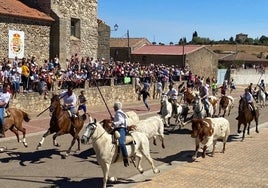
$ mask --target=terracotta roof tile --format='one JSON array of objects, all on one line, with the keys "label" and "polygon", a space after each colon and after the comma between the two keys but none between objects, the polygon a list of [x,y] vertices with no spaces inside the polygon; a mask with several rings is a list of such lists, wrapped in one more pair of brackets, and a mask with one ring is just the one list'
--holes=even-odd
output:
[{"label": "terracotta roof tile", "polygon": [[17,16],[27,18],[43,20],[49,21],[53,21],[55,20],[51,17],[42,12],[39,11],[39,10],[31,8],[24,4],[18,0],[0,0],[0,15],[13,16]]},{"label": "terracotta roof tile", "polygon": [[164,45],[146,45],[132,52],[132,54],[140,54],[140,55],[144,54],[144,55],[148,54],[153,55],[179,55],[188,54],[201,48],[202,48],[202,46],[196,45],[185,45],[184,47],[181,45],[174,45],[170,46]]}]

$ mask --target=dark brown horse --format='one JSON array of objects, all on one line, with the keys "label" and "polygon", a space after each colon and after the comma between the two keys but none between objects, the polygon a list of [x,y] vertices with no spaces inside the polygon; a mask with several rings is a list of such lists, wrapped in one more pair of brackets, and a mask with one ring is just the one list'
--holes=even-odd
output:
[{"label": "dark brown horse", "polygon": [[8,110],[9,114],[4,120],[4,125],[5,131],[9,130],[13,132],[16,136],[17,137],[17,141],[20,142],[19,135],[18,131],[21,131],[23,133],[23,137],[22,142],[25,147],[28,147],[28,145],[26,141],[26,130],[22,125],[23,119],[25,122],[29,122],[30,120],[29,115],[25,112],[19,109],[13,108],[9,108]]},{"label": "dark brown horse", "polygon": [[80,116],[80,115],[74,118],[73,123],[71,120],[70,113],[66,110],[64,110],[60,102],[60,98],[59,95],[53,95],[51,99],[51,103],[49,107],[50,112],[52,113],[50,122],[50,126],[46,133],[43,136],[37,147],[38,151],[41,147],[46,137],[47,136],[53,133],[55,133],[53,136],[53,144],[58,147],[61,146],[57,143],[56,139],[58,135],[59,136],[66,134],[71,134],[73,138],[73,139],[70,146],[66,152],[66,156],[68,156],[76,140],[77,140],[78,144],[78,152],[80,149],[80,142],[79,133],[83,127],[84,123],[86,119],[86,115],[84,114]]},{"label": "dark brown horse", "polygon": [[256,132],[259,133],[258,126],[259,111],[257,107],[254,114],[253,114],[248,103],[245,98],[241,97],[239,101],[238,113],[238,117],[236,118],[238,121],[238,133],[241,133],[240,127],[241,129],[241,124],[245,125],[244,126],[242,138],[242,142],[244,140],[245,136],[245,132],[247,129],[247,133],[249,136],[250,132],[250,124],[252,120],[255,120],[256,126]]}]

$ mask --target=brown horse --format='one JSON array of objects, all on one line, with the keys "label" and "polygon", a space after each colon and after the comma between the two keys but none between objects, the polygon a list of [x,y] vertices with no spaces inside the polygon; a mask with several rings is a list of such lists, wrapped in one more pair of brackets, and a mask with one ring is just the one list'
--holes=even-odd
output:
[{"label": "brown horse", "polygon": [[245,137],[245,132],[247,128],[247,133],[249,136],[250,132],[250,124],[252,120],[255,120],[256,126],[256,132],[259,133],[258,126],[259,111],[257,107],[254,114],[253,114],[248,103],[245,98],[241,97],[239,101],[239,105],[238,110],[239,108],[238,117],[236,118],[238,121],[238,128],[237,132],[240,133],[242,133],[241,132],[240,128],[242,123],[244,126],[242,138],[242,142],[243,141]]},{"label": "brown horse", "polygon": [[19,141],[20,143],[19,135],[18,131],[21,131],[23,133],[23,137],[22,142],[25,147],[28,147],[28,145],[26,141],[26,130],[22,125],[23,119],[25,122],[29,122],[30,120],[29,115],[25,112],[19,109],[13,108],[9,108],[8,111],[11,114],[7,117],[5,117],[4,121],[4,125],[5,131],[10,130],[16,135],[18,143]]},{"label": "brown horse", "polygon": [[234,103],[234,98],[231,96],[222,96],[219,103],[219,111],[218,116],[222,115],[221,114],[221,110],[223,110],[223,114],[222,117],[225,117],[226,112],[227,112],[229,117],[230,113],[230,112],[233,107]]},{"label": "brown horse", "polygon": [[188,104],[189,105],[190,105],[194,102],[195,98],[195,96],[192,92],[188,91],[185,91],[184,94],[184,102]]},{"label": "brown horse", "polygon": [[74,118],[73,123],[71,120],[70,114],[67,110],[63,109],[63,108],[60,102],[60,98],[59,95],[53,95],[51,99],[51,103],[49,107],[50,112],[52,113],[50,122],[50,126],[46,133],[43,136],[37,147],[38,151],[41,147],[46,137],[47,136],[53,133],[55,133],[53,136],[53,144],[58,147],[61,146],[57,143],[56,139],[58,135],[59,136],[70,133],[69,134],[73,135],[73,139],[70,146],[66,152],[66,156],[68,156],[76,140],[77,140],[78,144],[78,148],[77,151],[81,150],[80,149],[80,142],[79,133],[83,127],[86,116],[85,114],[82,115]]}]

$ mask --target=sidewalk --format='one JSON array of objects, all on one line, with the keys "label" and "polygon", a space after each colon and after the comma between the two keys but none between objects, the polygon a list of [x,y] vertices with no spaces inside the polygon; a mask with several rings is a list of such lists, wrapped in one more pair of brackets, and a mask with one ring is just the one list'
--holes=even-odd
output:
[{"label": "sidewalk", "polygon": [[215,157],[206,156],[206,158],[199,157],[195,162],[189,163],[184,163],[181,165],[176,165],[172,170],[164,171],[157,175],[153,175],[151,179],[145,182],[139,183],[132,187],[137,188],[160,188],[164,187],[169,188],[176,188],[180,187],[187,188],[196,188],[194,187],[202,188],[213,187],[222,188],[220,187],[229,188],[263,188],[268,187],[268,152],[267,148],[268,128],[268,123],[266,123],[261,127],[259,135],[251,130],[251,136],[246,138],[243,143],[239,140],[226,143],[226,153],[219,153],[221,146],[216,149]]}]

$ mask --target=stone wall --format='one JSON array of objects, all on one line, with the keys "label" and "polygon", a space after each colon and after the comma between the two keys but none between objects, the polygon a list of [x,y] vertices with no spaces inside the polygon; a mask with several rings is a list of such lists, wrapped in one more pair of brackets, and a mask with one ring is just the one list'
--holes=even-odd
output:
[{"label": "stone wall", "polygon": [[9,41],[8,34],[9,30],[12,30],[23,31],[25,35],[24,46],[24,57],[35,56],[38,61],[37,63],[42,64],[44,60],[49,58],[50,38],[50,24],[46,22],[38,21],[35,20],[31,21],[27,19],[17,18],[9,18],[2,16],[1,15],[0,22],[0,28],[1,32],[0,34],[1,40],[0,53],[0,57],[7,57],[8,51],[8,45]]},{"label": "stone wall", "polygon": [[[56,20],[60,20],[59,31],[59,38],[65,41],[60,43],[60,47],[55,51],[59,50],[59,54],[60,62],[65,62],[66,58],[69,59],[73,54],[77,53],[81,57],[90,57],[97,58],[98,39],[98,35],[97,28],[98,30],[97,15],[97,0],[79,0],[75,1],[65,0],[56,0],[51,3],[51,10],[55,13],[56,17],[52,17]],[[80,21],[80,38],[72,37],[70,32],[71,30],[71,18],[74,18]]]},{"label": "stone wall", "polygon": [[[10,107],[13,107],[21,109],[31,114],[37,114],[41,112],[45,109],[50,105],[50,100],[48,99],[44,99],[44,95],[40,95],[36,92],[32,93],[28,93],[23,95],[19,94],[15,99],[11,99],[10,103]],[[113,81],[111,86],[103,86],[99,87],[100,90],[105,100],[108,105],[112,105],[116,100],[118,100],[124,103],[128,103],[130,102],[137,101],[137,94],[135,93],[135,89],[134,84],[130,85],[127,85],[113,86]],[[89,111],[94,111],[94,106],[103,105],[105,105],[97,87],[90,87],[86,86],[87,88],[82,90],[86,91],[85,92],[85,95],[87,99],[87,104]],[[78,97],[79,94],[82,89],[75,89],[74,91]],[[54,93],[59,93],[63,90],[59,90]],[[50,92],[50,98],[52,94]],[[153,92],[152,89],[151,92]]]},{"label": "stone wall", "polygon": [[189,66],[190,70],[195,74],[200,76],[204,76],[205,78],[210,77],[210,78],[214,77],[212,76],[217,77],[218,63],[218,59],[216,54],[210,50],[209,50],[206,48],[202,48],[192,53],[187,54],[185,58],[186,58],[185,61],[186,66]]},{"label": "stone wall", "polygon": [[98,26],[98,58],[105,58],[107,62],[109,61],[110,57],[110,27],[103,22],[101,20]]}]

